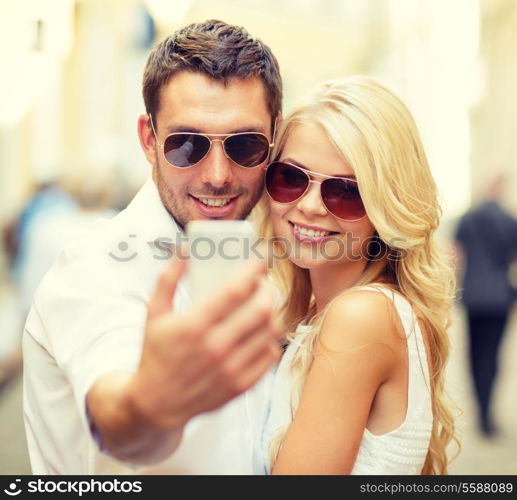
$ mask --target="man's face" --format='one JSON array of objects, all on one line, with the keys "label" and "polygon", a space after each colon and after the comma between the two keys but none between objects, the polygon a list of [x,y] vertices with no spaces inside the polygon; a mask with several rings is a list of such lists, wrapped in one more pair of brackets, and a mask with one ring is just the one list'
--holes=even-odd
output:
[{"label": "man's face", "polygon": [[[245,219],[262,194],[265,162],[253,168],[241,167],[226,156],[221,142],[213,142],[210,151],[200,162],[189,168],[178,168],[171,165],[164,159],[163,148],[153,144],[149,126],[146,134],[141,125],[140,135],[146,156],[153,165],[153,177],[157,185],[163,204],[181,227],[191,220],[216,220]],[[270,126],[271,118],[267,106],[264,86],[259,78],[233,79],[226,86],[199,73],[180,72],[161,88],[160,103],[155,125],[158,141],[163,144],[168,135],[175,132],[195,132],[207,134],[225,134],[250,131],[264,133],[272,143]]]}]

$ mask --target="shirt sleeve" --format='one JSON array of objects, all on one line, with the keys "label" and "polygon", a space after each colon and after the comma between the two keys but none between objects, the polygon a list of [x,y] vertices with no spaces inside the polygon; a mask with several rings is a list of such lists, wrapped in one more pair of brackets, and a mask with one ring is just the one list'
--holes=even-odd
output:
[{"label": "shirt sleeve", "polygon": [[100,259],[86,259],[81,256],[72,256],[63,254],[43,282],[36,296],[34,307],[39,316],[44,331],[35,333],[44,338],[38,339],[51,354],[71,385],[78,412],[85,428],[90,432],[85,406],[86,395],[95,381],[103,375],[113,372],[135,372],[140,360],[146,317],[146,293],[133,272],[121,263]]}]

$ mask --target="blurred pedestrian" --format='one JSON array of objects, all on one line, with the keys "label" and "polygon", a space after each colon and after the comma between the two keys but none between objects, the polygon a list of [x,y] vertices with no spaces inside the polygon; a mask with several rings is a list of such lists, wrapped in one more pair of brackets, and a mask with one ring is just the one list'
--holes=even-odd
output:
[{"label": "blurred pedestrian", "polygon": [[6,233],[9,237],[4,237],[6,241],[5,245],[8,252],[14,283],[20,287],[22,282],[30,249],[30,240],[32,232],[42,219],[50,214],[62,211],[76,210],[77,203],[67,191],[62,187],[57,178],[49,178],[45,177],[38,183],[29,199],[23,207],[18,217],[10,224],[9,229]]},{"label": "blurred pedestrian", "polygon": [[492,394],[498,371],[498,358],[499,350],[511,308],[517,296],[517,292],[512,285],[510,278],[510,267],[517,251],[517,221],[501,206],[500,201],[505,181],[504,176],[498,175],[491,182],[482,202],[471,209],[462,217],[457,228],[455,238],[459,247],[459,254],[463,269],[462,301],[466,310],[469,339],[469,349],[470,365],[479,415],[479,426],[481,433],[487,437],[495,435],[497,431],[491,411]]},{"label": "blurred pedestrian", "polygon": [[67,243],[77,237],[97,220],[101,218],[111,218],[117,213],[112,207],[116,182],[112,172],[89,167],[82,173],[76,173],[61,182],[65,187],[60,189],[51,210],[47,206],[43,216],[33,217],[30,229],[25,236],[24,243],[23,267],[19,271],[18,290],[22,316],[26,318],[32,302],[33,296],[41,280],[56,259]]}]

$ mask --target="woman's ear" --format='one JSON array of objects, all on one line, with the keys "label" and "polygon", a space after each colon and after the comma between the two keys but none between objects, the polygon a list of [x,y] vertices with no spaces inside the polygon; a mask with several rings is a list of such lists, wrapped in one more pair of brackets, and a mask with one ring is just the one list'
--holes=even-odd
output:
[{"label": "woman's ear", "polygon": [[375,260],[379,253],[380,248],[380,244],[378,236],[376,230],[371,236],[366,239],[366,256],[368,261]]}]

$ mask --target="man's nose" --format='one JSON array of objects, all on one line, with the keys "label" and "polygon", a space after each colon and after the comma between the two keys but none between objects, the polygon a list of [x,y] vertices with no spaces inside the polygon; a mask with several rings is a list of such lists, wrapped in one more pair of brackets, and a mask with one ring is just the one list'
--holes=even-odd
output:
[{"label": "man's nose", "polygon": [[226,155],[224,151],[222,140],[213,140],[212,145],[208,154],[202,161],[201,167],[202,171],[201,176],[203,183],[208,183],[216,187],[221,187],[230,183],[233,177],[232,162]]}]

